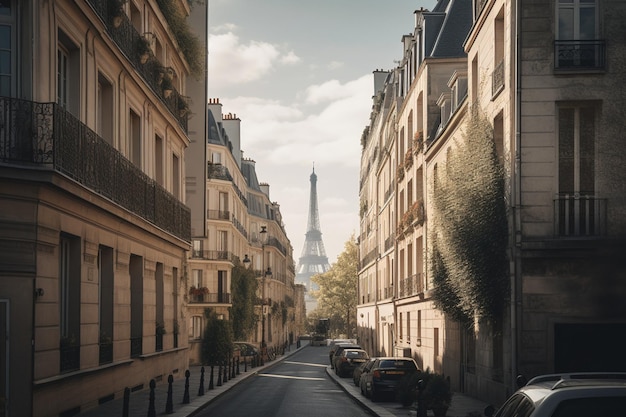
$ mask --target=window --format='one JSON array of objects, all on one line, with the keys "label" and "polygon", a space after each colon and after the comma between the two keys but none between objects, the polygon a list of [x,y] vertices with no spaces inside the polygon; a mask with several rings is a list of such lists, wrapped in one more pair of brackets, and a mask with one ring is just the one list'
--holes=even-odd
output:
[{"label": "window", "polygon": [[599,40],[597,4],[597,0],[559,0],[557,6],[557,29],[555,47],[555,67],[560,69],[583,68],[600,68],[604,66],[604,42]]},{"label": "window", "polygon": [[192,285],[197,288],[199,288],[204,287],[203,282],[203,271],[198,269],[194,269],[193,271],[192,269]]},{"label": "window", "polygon": [[15,48],[13,44],[14,40],[13,31],[13,17],[11,1],[0,2],[0,96],[12,96],[12,83],[13,85],[12,75],[15,71],[13,67],[14,63],[13,54]]},{"label": "window", "polygon": [[143,350],[142,346],[143,332],[143,311],[144,307],[143,288],[143,280],[144,276],[143,269],[143,258],[137,255],[131,254],[129,265],[130,284],[131,296],[130,304],[131,338],[131,357],[137,357],[141,355]]},{"label": "window", "polygon": [[181,189],[180,184],[181,179],[180,170],[180,164],[178,156],[174,153],[172,156],[172,182],[173,180],[172,189],[172,194],[179,199],[181,198],[180,189]]},{"label": "window", "polygon": [[226,231],[218,231],[218,251],[223,252],[227,252],[228,250],[228,232]]},{"label": "window", "polygon": [[139,115],[131,109],[129,112],[129,134],[128,136],[130,141],[129,146],[129,157],[130,161],[138,167],[141,168],[142,159],[141,156],[142,149],[141,142],[141,119]]},{"label": "window", "polygon": [[114,111],[113,86],[103,74],[99,73],[98,75],[97,96],[97,111],[96,130],[99,136],[112,146],[113,144],[113,136],[114,126],[113,115]]},{"label": "window", "polygon": [[600,233],[602,224],[600,217],[603,211],[599,205],[603,202],[595,197],[595,134],[596,106],[592,103],[566,103],[559,105],[558,111],[558,178],[557,215],[557,231],[559,235],[587,235]]},{"label": "window", "polygon": [[79,119],[80,116],[80,51],[78,46],[63,32],[59,30],[58,35],[59,42],[57,53],[57,103]]},{"label": "window", "polygon": [[193,245],[192,252],[192,256],[201,258],[203,255],[203,241],[198,239],[194,239],[192,243]]},{"label": "window", "polygon": [[203,327],[202,318],[201,316],[193,316],[191,318],[189,338],[192,339],[200,339],[202,336],[202,331]]},{"label": "window", "polygon": [[60,239],[59,262],[59,293],[60,335],[60,372],[72,371],[80,368],[80,322],[81,264],[81,243],[79,237],[63,234]]},{"label": "window", "polygon": [[99,345],[99,364],[111,363],[113,359],[113,316],[114,294],[114,258],[113,249],[109,247],[100,246],[98,253],[99,297],[99,320],[100,324]]},{"label": "window", "polygon": [[159,185],[164,186],[164,165],[163,160],[164,152],[163,139],[159,136],[155,134],[155,179]]},{"label": "window", "polygon": [[410,342],[411,336],[411,316],[410,312],[407,312],[406,319],[407,328],[406,335],[407,342]]}]

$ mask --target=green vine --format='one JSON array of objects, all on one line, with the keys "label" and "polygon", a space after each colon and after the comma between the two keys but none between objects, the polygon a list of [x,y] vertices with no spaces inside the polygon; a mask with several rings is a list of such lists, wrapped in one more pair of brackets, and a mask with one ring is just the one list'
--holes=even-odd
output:
[{"label": "green vine", "polygon": [[473,321],[476,317],[494,320],[500,317],[507,303],[509,291],[507,251],[508,231],[504,186],[504,171],[497,158],[491,124],[478,109],[472,109],[464,137],[457,148],[452,150],[445,166],[434,179],[432,192],[434,230],[431,237],[433,243],[430,266],[435,286],[433,297],[436,305],[453,318],[463,322]]},{"label": "green vine", "polygon": [[205,59],[206,51],[203,51],[202,44],[199,39],[190,28],[183,11],[176,0],[157,0],[157,3],[175,37],[188,64],[192,75],[199,79],[204,74],[205,64]]}]

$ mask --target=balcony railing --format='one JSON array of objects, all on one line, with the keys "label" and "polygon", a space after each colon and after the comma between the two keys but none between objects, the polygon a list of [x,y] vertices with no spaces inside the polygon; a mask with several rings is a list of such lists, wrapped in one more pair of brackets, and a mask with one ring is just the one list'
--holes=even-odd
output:
[{"label": "balcony railing", "polygon": [[172,86],[172,93],[166,93],[161,84],[167,70],[150,51],[148,60],[142,60],[139,46],[144,41],[141,34],[137,31],[126,14],[114,17],[110,6],[115,0],[88,0],[88,2],[106,25],[107,31],[113,40],[139,73],[170,111],[184,131],[188,132],[188,123],[187,100]]},{"label": "balcony railing", "polygon": [[77,370],[80,368],[80,345],[77,343],[62,343],[60,347],[60,372],[67,372]]},{"label": "balcony railing", "polygon": [[228,251],[206,250],[192,250],[192,258],[198,259],[211,260],[220,260],[233,262],[237,257],[232,253]]},{"label": "balcony railing", "polygon": [[555,64],[555,69],[560,70],[603,70],[605,67],[605,40],[557,40],[554,44]]},{"label": "balcony railing", "polygon": [[423,292],[423,287],[422,276],[421,272],[408,277],[404,279],[400,280],[399,293],[399,297],[407,297],[417,295]]},{"label": "balcony railing", "polygon": [[210,303],[214,304],[218,303],[225,304],[230,304],[231,300],[230,293],[208,293],[205,294],[190,295],[189,299],[189,303]]},{"label": "balcony railing", "polygon": [[49,166],[54,170],[64,174],[96,193],[101,195],[159,227],[186,241],[191,241],[190,209],[148,176],[103,139],[56,103],[43,103],[0,97],[0,162]]},{"label": "balcony railing", "polygon": [[591,196],[581,196],[577,194],[565,194],[559,196],[554,200],[555,216],[555,232],[557,236],[564,237],[575,237],[598,236],[606,235],[606,223],[607,219],[606,206],[606,199],[602,199]]},{"label": "balcony railing", "polygon": [[131,337],[131,358],[137,357],[141,356],[142,352],[142,343],[143,339],[140,335],[136,337]]},{"label": "balcony railing", "polygon": [[100,343],[99,344],[99,364],[102,365],[104,364],[111,363],[113,359],[113,346],[112,342],[102,342]]},{"label": "balcony railing", "polygon": [[224,220],[229,221],[230,219],[230,213],[229,211],[217,210],[207,210],[207,218],[210,220]]}]

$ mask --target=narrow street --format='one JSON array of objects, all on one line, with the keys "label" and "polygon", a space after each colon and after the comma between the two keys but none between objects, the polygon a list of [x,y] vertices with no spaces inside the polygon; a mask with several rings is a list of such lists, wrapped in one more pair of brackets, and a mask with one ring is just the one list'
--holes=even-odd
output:
[{"label": "narrow street", "polygon": [[328,349],[324,347],[318,348],[310,347],[297,352],[285,360],[247,379],[213,402],[196,415],[201,416],[249,416],[249,415],[282,417],[304,416],[340,416],[345,417],[371,415],[369,411],[360,406],[352,397],[344,392],[326,373],[328,362]]}]

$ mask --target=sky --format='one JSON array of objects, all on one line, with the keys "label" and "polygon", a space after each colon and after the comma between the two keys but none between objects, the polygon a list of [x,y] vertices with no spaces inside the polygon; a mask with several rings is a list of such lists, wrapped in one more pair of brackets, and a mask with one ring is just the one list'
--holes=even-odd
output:
[{"label": "sky", "polygon": [[270,185],[270,200],[279,204],[287,235],[291,242],[295,264],[302,255],[309,214],[310,175],[315,167],[320,227],[324,245],[330,264],[334,264],[350,238],[359,234],[359,172],[362,134],[369,122],[374,92],[373,71],[393,69],[402,57],[402,36],[414,32],[414,11],[422,7],[432,10],[437,0],[207,0],[209,5],[209,34],[208,97],[220,99],[223,114],[233,113],[241,120],[241,146],[245,157],[255,160],[258,179]]}]

